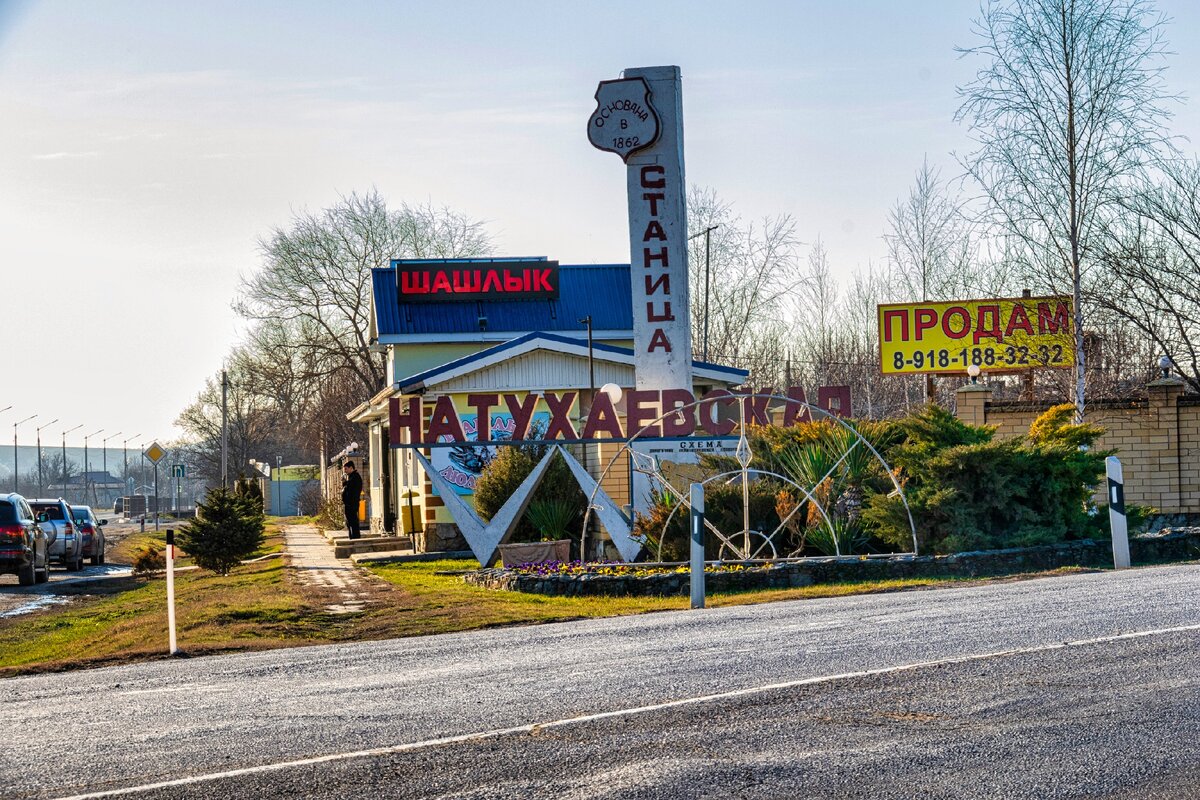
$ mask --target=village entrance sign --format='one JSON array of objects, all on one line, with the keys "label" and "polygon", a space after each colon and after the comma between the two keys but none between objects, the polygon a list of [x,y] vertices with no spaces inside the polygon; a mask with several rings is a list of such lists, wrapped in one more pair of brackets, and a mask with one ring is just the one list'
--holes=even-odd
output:
[{"label": "village entrance sign", "polygon": [[[684,486],[672,486],[657,458],[639,450],[640,441],[691,443],[698,434],[734,441],[738,469],[709,475],[704,482],[741,483],[743,504],[742,530],[730,532],[706,525],[722,543],[720,556],[744,559],[779,556],[778,536],[804,504],[799,503],[774,531],[751,531],[748,492],[753,476],[765,475],[794,487],[838,542],[829,510],[820,503],[815,490],[830,474],[808,487],[782,475],[756,468],[749,436],[752,426],[826,419],[854,434],[829,474],[859,448],[870,451],[903,499],[903,489],[876,449],[842,418],[850,412],[849,387],[824,387],[811,405],[800,388],[739,394],[716,389],[697,399],[693,394],[681,73],[677,66],[626,69],[619,80],[601,81],[594,96],[597,104],[587,123],[588,139],[596,148],[619,155],[626,166],[634,349],[634,390],[624,392],[625,418],[617,410],[618,397],[593,390],[582,418],[575,417],[578,392],[476,393],[466,397],[478,420],[489,420],[492,408],[505,409],[513,420],[511,437],[496,442],[487,425],[477,425],[477,439],[469,440],[451,397],[440,396],[428,410],[420,397],[389,399],[391,447],[408,449],[427,475],[479,562],[488,566],[521,520],[552,459],[562,457],[588,500],[583,537],[594,514],[603,526],[623,560],[634,561],[642,554],[644,541],[634,534],[633,522],[602,487],[618,464],[630,463],[631,472],[652,479],[678,499],[670,518],[691,502]],[[534,440],[544,447],[544,456],[491,520],[482,520],[473,507],[433,465],[423,451],[441,447],[520,446]],[[596,480],[568,448],[582,449],[597,443],[621,443]],[[438,300],[438,278],[418,271],[409,280],[414,292]],[[505,276],[516,287],[557,292],[557,280],[542,279],[539,284]],[[546,425],[532,425],[540,400],[549,413]],[[453,276],[443,279],[446,300],[456,291]],[[487,289],[485,276],[471,274],[481,293]]]},{"label": "village entrance sign", "polygon": [[[875,447],[841,416],[849,410],[849,397],[839,390],[820,393],[824,404],[809,404],[802,388],[794,387],[783,393],[738,394],[718,389],[697,400],[688,392],[635,390],[625,393],[626,419],[624,427],[611,395],[598,392],[580,434],[571,415],[577,392],[543,394],[552,416],[544,428],[529,425],[539,395],[469,394],[468,402],[484,420],[502,400],[515,421],[511,439],[490,440],[485,426],[479,426],[478,439],[468,440],[453,403],[442,395],[427,416],[421,397],[410,398],[404,409],[400,397],[389,400],[391,447],[409,449],[428,477],[477,559],[484,565],[494,562],[498,546],[506,542],[521,520],[553,457],[562,457],[588,501],[583,529],[585,537],[592,515],[597,516],[623,560],[632,562],[641,556],[645,542],[635,534],[633,522],[601,486],[627,458],[633,470],[667,488],[676,501],[663,530],[680,510],[690,509],[689,493],[672,484],[658,460],[638,451],[639,441],[693,442],[698,431],[713,437],[736,437],[737,470],[714,473],[703,481],[706,485],[716,481],[741,485],[743,498],[741,531],[721,531],[709,521],[705,525],[722,543],[721,557],[742,560],[799,555],[779,550],[780,535],[803,506],[799,503],[772,532],[751,530],[748,499],[750,481],[766,476],[794,487],[837,542],[832,511],[821,501],[817,488],[857,450],[868,451],[891,482],[895,493],[904,500],[903,490],[892,469]],[[481,520],[470,501],[456,493],[452,484],[435,469],[422,450],[443,447],[496,447],[540,445],[546,449],[538,464],[490,520]],[[849,431],[848,443],[825,474],[806,487],[790,477],[759,468],[749,439],[754,425],[790,425],[806,421],[825,421]],[[569,447],[619,442],[620,446],[596,480],[571,452]],[[917,547],[915,529],[908,513],[915,554]]]}]

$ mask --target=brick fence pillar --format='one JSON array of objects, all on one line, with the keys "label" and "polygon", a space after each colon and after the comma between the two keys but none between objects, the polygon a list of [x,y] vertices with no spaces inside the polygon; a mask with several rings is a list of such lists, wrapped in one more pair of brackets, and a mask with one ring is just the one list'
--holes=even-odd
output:
[{"label": "brick fence pillar", "polygon": [[987,386],[969,383],[956,390],[956,400],[955,413],[958,419],[967,424],[978,426],[987,425],[987,406],[992,396],[992,390]]},{"label": "brick fence pillar", "polygon": [[1159,511],[1169,514],[1178,513],[1184,510],[1180,483],[1181,473],[1181,449],[1178,400],[1185,387],[1183,380],[1168,377],[1146,384],[1149,403],[1148,418],[1149,450],[1156,455],[1156,463],[1153,476],[1145,476],[1159,487]]}]

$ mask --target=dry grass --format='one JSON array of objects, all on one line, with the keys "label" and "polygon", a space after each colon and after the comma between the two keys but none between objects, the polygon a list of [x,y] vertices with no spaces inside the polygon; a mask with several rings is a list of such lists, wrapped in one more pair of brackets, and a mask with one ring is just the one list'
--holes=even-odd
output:
[{"label": "dry grass", "polygon": [[[184,653],[197,654],[415,636],[488,628],[685,609],[688,598],[556,597],[492,590],[466,585],[460,577],[436,573],[471,568],[474,562],[450,561],[373,566],[364,580],[369,601],[363,612],[335,615],[324,610],[332,598],[300,583],[283,559],[275,558],[241,565],[225,578],[199,570],[180,572],[176,577],[178,640]],[[71,604],[0,621],[0,675],[94,666],[167,657],[165,581],[159,578],[109,581],[75,590],[79,593]],[[707,603],[713,607],[881,592],[916,590],[984,582],[959,579],[908,579],[710,595]],[[113,551],[118,555],[149,542],[162,542],[162,533],[132,534]],[[284,541],[277,522],[270,526],[268,540],[260,554],[279,551]],[[1010,580],[1033,576],[1018,576],[985,581]]]}]

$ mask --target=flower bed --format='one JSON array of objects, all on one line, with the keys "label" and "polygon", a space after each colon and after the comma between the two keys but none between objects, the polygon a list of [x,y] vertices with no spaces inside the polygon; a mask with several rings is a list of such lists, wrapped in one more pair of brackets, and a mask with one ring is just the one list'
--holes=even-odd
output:
[{"label": "flower bed", "polygon": [[[1111,543],[1083,540],[1036,547],[961,553],[943,556],[822,557],[788,561],[706,564],[706,585],[709,592],[802,587],[812,584],[922,577],[979,577],[1041,571],[1070,566],[1112,566]],[[466,583],[494,589],[554,595],[646,596],[688,594],[690,577],[687,565],[561,562],[548,562],[507,569],[482,569],[464,575]],[[1135,564],[1200,559],[1200,527],[1167,529],[1157,533],[1130,537],[1130,551]]]}]

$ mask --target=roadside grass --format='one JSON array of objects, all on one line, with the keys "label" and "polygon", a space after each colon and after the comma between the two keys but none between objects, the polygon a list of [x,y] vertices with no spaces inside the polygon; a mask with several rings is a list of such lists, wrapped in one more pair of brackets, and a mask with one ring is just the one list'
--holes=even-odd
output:
[{"label": "roadside grass", "polygon": [[[392,619],[392,636],[424,635],[517,624],[527,624],[636,614],[689,608],[688,597],[559,597],[493,590],[465,584],[457,575],[445,574],[474,568],[476,563],[468,560],[444,560],[435,562],[372,565],[368,569],[398,589],[390,612],[402,611],[408,616]],[[705,602],[710,607],[759,604],[784,600],[810,599],[966,585],[1086,571],[1080,568],[1066,568],[1050,572],[994,578],[921,578],[827,584],[791,589],[760,590],[709,594]],[[375,609],[372,614],[389,613],[389,609]]]},{"label": "roadside grass", "polygon": [[[166,531],[169,526],[178,532],[184,523],[173,521],[172,525],[163,524],[157,532],[150,525],[145,532],[138,531],[125,535],[118,541],[108,546],[106,553],[106,562],[110,564],[130,564],[135,554],[145,546],[153,545],[165,550],[166,540]],[[284,544],[282,532],[284,525],[290,523],[289,519],[269,518],[266,524],[263,545],[246,559],[250,560],[277,553],[282,553]],[[176,555],[176,567],[190,566],[193,562],[187,554],[177,550]]]},{"label": "roadside grass", "polygon": [[[165,580],[160,577],[113,579],[77,587],[63,586],[60,594],[74,596],[70,605],[54,607],[52,615],[40,612],[0,621],[0,676],[44,669],[62,669],[165,657],[167,637]],[[284,560],[277,558],[244,564],[223,578],[201,570],[180,571],[176,576],[177,634],[189,651],[206,652],[268,648],[328,640],[327,634],[286,575]],[[114,562],[125,546],[131,549],[153,542],[165,546],[165,531],[132,534],[114,548]],[[276,525],[271,525],[263,547],[251,558],[282,551],[283,538]],[[187,558],[176,562],[186,566]]]},{"label": "roadside grass", "polygon": [[[477,566],[470,560],[371,565],[364,580],[370,599],[363,611],[338,615],[325,609],[334,599],[300,583],[281,557],[245,562],[224,578],[198,569],[176,574],[178,637],[181,650],[188,655],[415,636],[499,627],[687,609],[687,597],[557,597],[492,590],[465,584],[457,573]],[[160,577],[107,581],[62,591],[78,595],[70,604],[0,621],[0,676],[167,658],[165,581]],[[993,578],[923,578],[820,585],[793,589],[709,594],[706,604],[716,607],[968,585],[1093,570],[1070,568],[1048,572]],[[283,550],[282,520],[271,519],[260,557]],[[120,546],[131,548],[150,542],[164,543],[163,531],[130,534]]]}]

